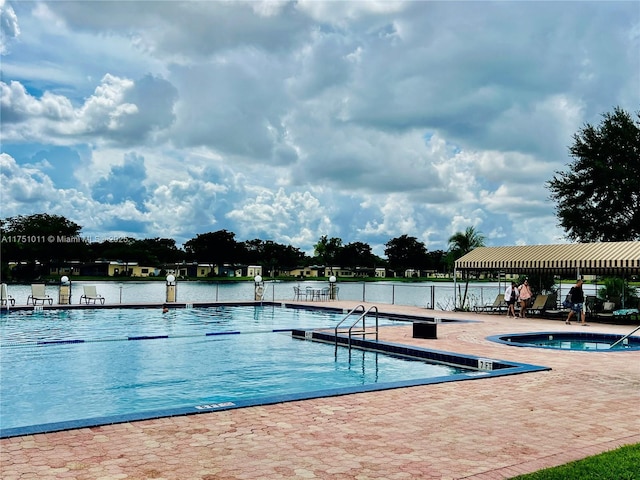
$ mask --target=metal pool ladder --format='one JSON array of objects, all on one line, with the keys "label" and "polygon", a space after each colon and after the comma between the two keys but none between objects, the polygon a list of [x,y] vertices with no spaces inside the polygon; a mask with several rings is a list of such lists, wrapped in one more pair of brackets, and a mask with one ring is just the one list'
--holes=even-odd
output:
[{"label": "metal pool ladder", "polygon": [[[362,335],[363,340],[366,335],[375,335],[376,342],[378,339],[379,321],[378,316],[378,309],[375,305],[366,309],[364,305],[360,304],[347,313],[347,315],[339,322],[335,328],[335,347],[338,348],[338,333],[348,333],[348,347],[351,351],[351,343],[352,335]],[[373,329],[366,326],[366,321],[367,315],[372,312],[375,312],[375,326]],[[362,314],[350,325],[348,329],[339,330],[341,325],[360,312]]]}]

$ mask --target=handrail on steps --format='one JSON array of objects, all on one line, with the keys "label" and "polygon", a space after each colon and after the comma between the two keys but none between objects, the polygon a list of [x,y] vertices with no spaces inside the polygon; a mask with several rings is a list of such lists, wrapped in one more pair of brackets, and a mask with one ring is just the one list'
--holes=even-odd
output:
[{"label": "handrail on steps", "polygon": [[[359,304],[346,314],[346,316],[336,325],[334,333],[335,337],[335,344],[336,350],[338,345],[338,335],[340,326],[350,317],[355,314],[362,312],[360,316],[352,323],[348,330],[343,331],[342,333],[348,333],[348,346],[351,350],[351,340],[352,334],[360,334],[364,337],[365,335],[374,333],[377,341],[378,337],[379,324],[378,323],[378,308],[374,305],[367,309],[363,304]],[[370,313],[375,310],[375,330],[369,333],[366,329],[366,315]],[[353,331],[354,327],[362,320],[362,330]]]},{"label": "handrail on steps", "polygon": [[628,334],[624,336],[614,343],[612,344],[610,348],[612,348],[614,347],[628,338],[634,333],[639,330],[640,330],[640,326],[639,326],[636,328]]}]

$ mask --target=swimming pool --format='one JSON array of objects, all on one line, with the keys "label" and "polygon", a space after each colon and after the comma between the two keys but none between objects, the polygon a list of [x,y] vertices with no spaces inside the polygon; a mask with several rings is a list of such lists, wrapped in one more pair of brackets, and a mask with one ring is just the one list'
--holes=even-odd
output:
[{"label": "swimming pool", "polygon": [[634,336],[629,337],[612,349],[612,345],[623,337],[623,335],[607,334],[592,332],[538,332],[536,333],[529,333],[507,334],[492,336],[488,337],[488,340],[513,346],[585,351],[619,351],[640,350],[640,337]]},{"label": "swimming pool", "polygon": [[[522,372],[545,368],[495,361],[495,369],[478,370],[480,360],[474,357],[455,356],[444,353],[374,342],[371,349],[351,352],[344,348],[334,349],[332,345],[295,339],[290,332],[305,332],[311,329],[334,327],[345,315],[339,311],[291,309],[272,306],[225,306],[207,308],[177,309],[165,314],[155,309],[90,309],[11,312],[0,317],[0,348],[2,374],[0,381],[0,437],[5,437],[159,417],[219,410],[309,398]],[[381,324],[394,325],[397,321],[381,319]]]}]

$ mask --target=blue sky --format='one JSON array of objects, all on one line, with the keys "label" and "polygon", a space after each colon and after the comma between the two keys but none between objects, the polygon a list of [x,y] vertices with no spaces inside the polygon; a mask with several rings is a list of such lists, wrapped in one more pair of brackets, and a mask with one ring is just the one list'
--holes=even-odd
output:
[{"label": "blue sky", "polygon": [[86,237],[174,238],[179,245],[199,233],[228,229],[240,241],[258,238],[292,245],[310,254],[321,235],[368,243],[381,256],[388,240],[406,234],[424,242],[429,251],[447,248],[448,237],[472,225],[485,235],[487,245],[540,244],[566,242],[544,183],[571,161],[567,151],[574,134],[587,123],[596,124],[617,105],[632,113],[640,109],[640,2],[506,2],[186,1],[45,1],[1,1],[1,218],[45,212],[64,216],[82,226]]}]

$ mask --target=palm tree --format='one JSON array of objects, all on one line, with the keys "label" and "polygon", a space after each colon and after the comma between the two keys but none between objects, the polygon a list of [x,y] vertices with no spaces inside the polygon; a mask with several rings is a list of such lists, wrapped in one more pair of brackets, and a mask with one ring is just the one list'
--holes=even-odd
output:
[{"label": "palm tree", "polygon": [[[484,246],[485,237],[472,226],[466,228],[465,232],[457,232],[449,238],[449,252],[452,263],[453,262],[478,247]],[[465,285],[464,294],[460,296],[461,298],[461,309],[464,309],[466,301],[469,281],[469,276],[467,271],[463,269],[463,280],[465,280]]]}]

